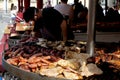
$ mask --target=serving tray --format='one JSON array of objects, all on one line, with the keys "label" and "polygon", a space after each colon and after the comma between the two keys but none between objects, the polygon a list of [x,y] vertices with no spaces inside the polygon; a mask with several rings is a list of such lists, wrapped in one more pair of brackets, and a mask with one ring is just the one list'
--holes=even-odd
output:
[{"label": "serving tray", "polygon": [[[7,63],[6,60],[4,59],[4,52],[2,57],[2,64],[5,70],[7,71],[14,76],[21,78],[22,80],[68,80],[68,79],[63,79],[63,78],[55,78],[55,77],[42,76],[42,75],[36,73],[33,73],[33,72],[28,72],[18,68],[18,67],[14,66]],[[71,80],[69,79],[69,80]]]}]

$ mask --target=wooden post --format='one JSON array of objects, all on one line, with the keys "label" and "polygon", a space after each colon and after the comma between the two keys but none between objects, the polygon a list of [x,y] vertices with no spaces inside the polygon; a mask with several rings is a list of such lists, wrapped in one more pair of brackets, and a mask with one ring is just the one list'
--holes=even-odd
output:
[{"label": "wooden post", "polygon": [[23,7],[23,0],[21,0],[20,3],[20,7]]},{"label": "wooden post", "polygon": [[30,7],[30,0],[24,0],[24,6],[25,10]]},{"label": "wooden post", "polygon": [[42,9],[43,7],[43,0],[37,0],[37,7],[38,9]]},{"label": "wooden post", "polygon": [[23,7],[23,0],[18,0],[18,12],[20,9],[20,7]]},{"label": "wooden post", "polygon": [[89,2],[89,6],[88,17],[87,30],[87,53],[91,55],[89,56],[93,56],[94,54],[94,46],[95,42],[94,44],[95,38],[95,19],[96,5],[96,0],[90,0]]},{"label": "wooden post", "polygon": [[20,0],[18,0],[18,12],[20,9]]}]

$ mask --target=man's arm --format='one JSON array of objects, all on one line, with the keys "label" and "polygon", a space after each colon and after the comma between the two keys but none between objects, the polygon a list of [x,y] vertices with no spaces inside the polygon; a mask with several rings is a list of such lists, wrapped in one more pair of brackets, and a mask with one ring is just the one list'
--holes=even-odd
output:
[{"label": "man's arm", "polygon": [[62,35],[63,37],[63,41],[66,41],[67,39],[67,27],[66,20],[63,20],[61,24]]}]

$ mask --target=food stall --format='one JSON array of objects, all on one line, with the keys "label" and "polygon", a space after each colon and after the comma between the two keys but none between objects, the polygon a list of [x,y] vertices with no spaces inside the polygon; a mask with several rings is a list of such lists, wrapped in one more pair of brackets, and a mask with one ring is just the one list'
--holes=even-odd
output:
[{"label": "food stall", "polygon": [[[22,80],[40,80],[38,79],[47,80],[75,80],[73,79],[80,80],[95,80],[95,79],[99,80],[104,79],[119,80],[119,67],[120,67],[119,63],[120,57],[119,59],[120,49],[120,43],[96,43],[95,48],[95,53],[93,57],[90,57],[89,54],[86,54],[86,42],[78,41],[66,41],[68,42],[59,41],[53,42],[45,40],[46,39],[39,38],[39,41],[31,41],[23,43],[23,42],[16,45],[4,51],[2,61],[3,67],[10,73],[8,74],[12,76],[11,78],[13,78],[14,75],[14,79],[19,78]],[[111,49],[112,47],[112,51]]]},{"label": "food stall", "polygon": [[[120,56],[119,58],[120,52],[120,43],[95,43],[94,36],[95,38],[94,27],[94,18],[91,18],[94,16],[92,16],[89,21],[88,24],[88,37],[87,42],[82,41],[78,41],[70,40],[65,42],[63,41],[56,41],[52,42],[42,38],[35,39],[32,37],[28,39],[23,41],[23,40],[17,43],[13,46],[4,51],[2,58],[2,62],[3,66],[9,73],[8,75],[10,75],[13,80],[17,79],[18,80],[65,80],[102,80],[106,79],[111,80],[119,80],[120,72]],[[93,0],[89,3],[94,3],[92,6],[92,4],[89,6],[93,7],[95,4],[95,2],[97,0]],[[20,25],[18,24],[15,29],[19,31],[20,30],[19,27]],[[94,8],[90,8],[92,9],[90,13],[88,14],[92,14],[92,11],[94,14]],[[91,25],[93,27],[90,29]],[[88,53],[90,54],[85,54]]]}]

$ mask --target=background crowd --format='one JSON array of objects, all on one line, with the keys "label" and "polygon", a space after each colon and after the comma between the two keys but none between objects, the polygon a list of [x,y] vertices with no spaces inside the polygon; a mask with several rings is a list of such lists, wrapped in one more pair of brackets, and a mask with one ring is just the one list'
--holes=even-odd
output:
[{"label": "background crowd", "polygon": [[[17,20],[15,21],[19,22],[24,20],[26,23],[31,24],[31,20],[33,22],[34,28],[34,32],[38,34],[40,34],[36,36],[47,38],[45,39],[52,40],[66,40],[64,41],[71,39],[69,40],[74,39],[74,36],[70,29],[71,25],[78,23],[86,23],[88,19],[88,8],[84,6],[83,6],[82,2],[78,0],[74,0],[74,4],[70,5],[71,4],[67,4],[68,0],[61,0],[60,3],[54,6],[51,5],[51,1],[49,0],[48,0],[41,10],[38,9],[34,7],[29,7],[26,11],[22,6],[18,12],[16,8],[16,7],[13,3],[11,6],[11,15],[12,21]],[[116,6],[111,7],[109,8],[108,6],[106,13],[104,13],[104,10],[99,3],[99,0],[97,0],[96,7],[96,21],[99,22],[115,22],[115,21],[119,22],[120,20],[120,15]]]}]

